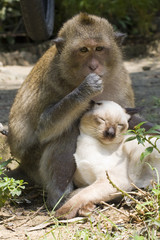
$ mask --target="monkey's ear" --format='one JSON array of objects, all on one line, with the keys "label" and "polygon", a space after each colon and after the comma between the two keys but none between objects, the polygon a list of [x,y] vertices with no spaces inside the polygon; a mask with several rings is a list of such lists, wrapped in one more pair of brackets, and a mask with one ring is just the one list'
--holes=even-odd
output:
[{"label": "monkey's ear", "polygon": [[54,38],[53,43],[55,43],[57,49],[59,53],[61,53],[64,45],[65,40],[63,38],[59,37],[55,39]]},{"label": "monkey's ear", "polygon": [[127,114],[131,115],[131,116],[135,114],[140,112],[141,110],[141,108],[125,108]]},{"label": "monkey's ear", "polygon": [[123,45],[122,44],[124,40],[127,36],[127,34],[119,32],[115,32],[115,37],[116,41],[119,45]]}]

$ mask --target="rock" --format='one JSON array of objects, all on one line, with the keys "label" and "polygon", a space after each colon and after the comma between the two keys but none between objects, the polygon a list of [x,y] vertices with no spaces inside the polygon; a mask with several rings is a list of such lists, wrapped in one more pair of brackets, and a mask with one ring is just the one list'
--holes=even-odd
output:
[{"label": "rock", "polygon": [[149,66],[144,66],[141,68],[145,71],[148,71],[152,68]]}]

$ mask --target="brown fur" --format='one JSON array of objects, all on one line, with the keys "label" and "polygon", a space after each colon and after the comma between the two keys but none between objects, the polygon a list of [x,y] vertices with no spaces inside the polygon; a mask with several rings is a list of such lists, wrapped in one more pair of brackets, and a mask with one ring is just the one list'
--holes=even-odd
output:
[{"label": "brown fur", "polygon": [[134,107],[134,96],[129,76],[123,64],[122,55],[119,43],[119,39],[120,35],[116,34],[111,26],[106,19],[86,14],[80,14],[66,22],[60,31],[54,45],[45,53],[35,66],[22,85],[18,92],[10,112],[8,141],[11,149],[11,153],[17,158],[21,160],[20,171],[28,175],[29,178],[42,185],[47,189],[48,195],[48,204],[53,207],[62,195],[71,191],[72,187],[71,181],[75,170],[75,164],[73,158],[76,146],[76,140],[79,133],[78,126],[79,120],[81,116],[87,109],[91,99],[101,100],[102,99],[115,101],[124,107]]}]

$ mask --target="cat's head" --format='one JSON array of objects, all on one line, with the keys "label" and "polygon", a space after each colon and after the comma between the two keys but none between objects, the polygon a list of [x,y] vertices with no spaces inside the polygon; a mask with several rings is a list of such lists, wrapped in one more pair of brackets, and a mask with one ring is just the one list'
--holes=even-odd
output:
[{"label": "cat's head", "polygon": [[[131,116],[127,111],[127,110],[123,108],[118,104],[112,101],[99,101],[101,102],[94,103],[92,106],[91,110],[90,110],[84,114],[81,120],[80,126],[80,130],[85,133],[97,139],[102,143],[105,144],[116,143],[120,143],[124,138],[124,133],[127,131],[128,127],[128,122],[131,117]],[[128,112],[135,113],[134,111],[130,111]]]}]

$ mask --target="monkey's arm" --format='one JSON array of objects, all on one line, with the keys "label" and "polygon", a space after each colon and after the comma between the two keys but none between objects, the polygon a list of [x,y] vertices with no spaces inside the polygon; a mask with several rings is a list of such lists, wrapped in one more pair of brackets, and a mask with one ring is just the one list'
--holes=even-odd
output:
[{"label": "monkey's arm", "polygon": [[56,138],[62,134],[65,130],[69,129],[74,121],[79,118],[81,114],[85,111],[88,106],[89,100],[94,96],[101,92],[103,87],[102,85],[102,81],[98,75],[94,74],[89,74],[81,84],[75,89],[56,104],[52,106],[51,106],[47,109],[41,114],[36,133],[40,141],[47,141],[51,139],[49,138]]}]

